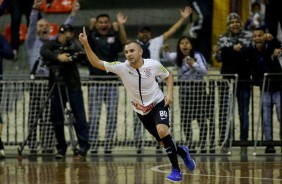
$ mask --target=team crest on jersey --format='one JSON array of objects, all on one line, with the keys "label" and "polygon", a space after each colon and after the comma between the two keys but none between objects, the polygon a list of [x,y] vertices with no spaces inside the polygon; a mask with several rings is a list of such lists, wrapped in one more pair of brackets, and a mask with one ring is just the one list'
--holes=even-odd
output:
[{"label": "team crest on jersey", "polygon": [[144,69],[144,72],[147,77],[150,77],[152,74],[150,70],[152,69]]},{"label": "team crest on jersey", "polygon": [[111,44],[115,42],[115,37],[108,37],[107,39],[107,43]]}]

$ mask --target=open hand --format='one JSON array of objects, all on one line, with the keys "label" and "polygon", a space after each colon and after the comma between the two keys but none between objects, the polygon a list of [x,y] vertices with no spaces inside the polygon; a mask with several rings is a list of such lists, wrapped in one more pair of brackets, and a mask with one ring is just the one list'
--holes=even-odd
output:
[{"label": "open hand", "polygon": [[123,24],[125,24],[127,21],[128,17],[123,14],[123,13],[120,12],[116,15],[118,23]]},{"label": "open hand", "polygon": [[189,17],[192,12],[192,8],[190,6],[186,6],[183,10],[181,8],[180,12],[181,16],[186,19],[188,17]]}]

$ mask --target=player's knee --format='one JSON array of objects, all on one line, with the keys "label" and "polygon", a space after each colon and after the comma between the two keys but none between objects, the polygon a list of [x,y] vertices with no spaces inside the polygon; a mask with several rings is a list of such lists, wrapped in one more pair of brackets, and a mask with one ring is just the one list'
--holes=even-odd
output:
[{"label": "player's knee", "polygon": [[169,132],[168,128],[164,125],[158,125],[157,127],[157,131],[159,135],[160,138],[162,138],[168,135],[169,133]]}]

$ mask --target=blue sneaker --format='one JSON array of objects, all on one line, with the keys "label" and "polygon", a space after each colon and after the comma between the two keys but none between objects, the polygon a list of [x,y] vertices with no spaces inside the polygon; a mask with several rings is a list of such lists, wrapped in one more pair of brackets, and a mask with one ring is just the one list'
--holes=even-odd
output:
[{"label": "blue sneaker", "polygon": [[182,173],[176,169],[172,168],[171,174],[165,178],[168,179],[166,180],[173,182],[178,182],[182,181]]},{"label": "blue sneaker", "polygon": [[187,146],[181,146],[185,151],[187,154],[185,158],[183,158],[184,163],[187,168],[192,171],[196,168],[196,166],[195,162],[190,156],[189,151]]}]

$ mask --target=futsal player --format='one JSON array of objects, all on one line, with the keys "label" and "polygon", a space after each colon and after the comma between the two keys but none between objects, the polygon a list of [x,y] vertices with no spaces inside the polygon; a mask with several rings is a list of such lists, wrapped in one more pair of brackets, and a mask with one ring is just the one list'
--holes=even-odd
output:
[{"label": "futsal player", "polygon": [[[177,154],[179,154],[183,160],[186,167],[190,170],[194,170],[196,166],[195,162],[190,156],[189,151],[187,146],[178,146],[170,133],[169,129],[170,125],[169,108],[173,101],[173,79],[171,74],[164,68],[160,62],[152,59],[143,59],[142,56],[143,51],[139,43],[135,41],[126,44],[124,50],[125,56],[127,60],[123,63],[119,62],[108,62],[100,60],[91,49],[89,45],[85,29],[83,27],[83,33],[80,33],[79,38],[80,41],[83,45],[90,63],[95,67],[99,69],[117,74],[123,82],[127,92],[131,99],[133,108],[149,133],[153,135],[158,142],[164,146],[168,157],[172,165],[171,175],[167,176],[167,180],[174,182],[182,181],[182,173],[181,173],[178,161]],[[156,77],[160,77],[166,80],[167,92],[166,97],[164,95],[155,79]]]}]

